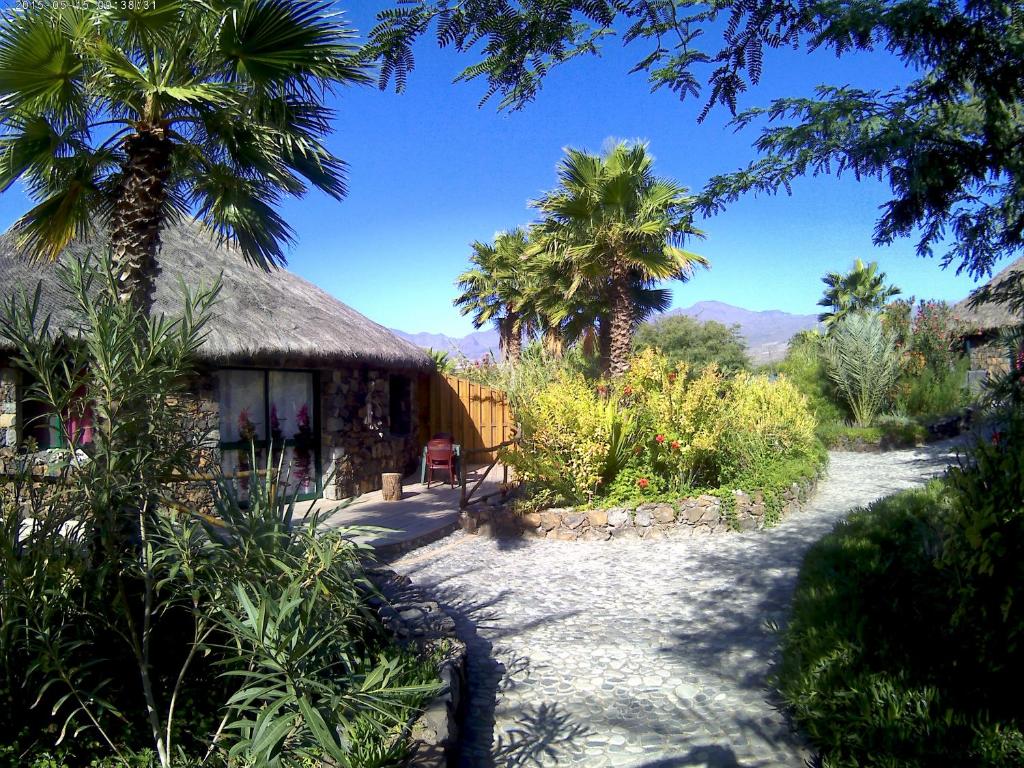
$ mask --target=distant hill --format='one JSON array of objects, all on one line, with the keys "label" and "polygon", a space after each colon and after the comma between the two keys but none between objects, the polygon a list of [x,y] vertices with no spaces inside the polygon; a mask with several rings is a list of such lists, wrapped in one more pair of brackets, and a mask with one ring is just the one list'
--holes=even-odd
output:
[{"label": "distant hill", "polygon": [[[665,317],[683,314],[705,322],[711,320],[730,326],[736,324],[747,342],[749,354],[755,363],[766,363],[784,357],[789,339],[797,332],[813,328],[817,325],[816,315],[799,315],[777,310],[753,311],[716,301],[701,301],[689,307],[672,310],[658,317]],[[478,360],[488,353],[498,356],[498,331],[491,329],[472,333],[459,337],[424,332],[410,333],[391,328],[394,333],[422,347],[446,351],[453,356],[461,354],[471,360]]]},{"label": "distant hill", "polygon": [[390,329],[397,335],[423,348],[430,348],[447,352],[453,357],[463,355],[470,360],[479,360],[489,353],[496,358],[499,354],[499,337],[496,330],[491,329],[474,332],[462,337],[454,337],[443,334],[436,334],[425,332],[410,333],[396,329]]},{"label": "distant hill", "polygon": [[728,326],[739,325],[741,334],[747,342],[749,355],[754,362],[759,364],[781,359],[785,355],[789,339],[796,333],[816,327],[818,323],[816,315],[799,315],[777,310],[753,311],[716,301],[700,301],[689,307],[671,310],[661,316],[686,315],[704,322],[713,320]]}]

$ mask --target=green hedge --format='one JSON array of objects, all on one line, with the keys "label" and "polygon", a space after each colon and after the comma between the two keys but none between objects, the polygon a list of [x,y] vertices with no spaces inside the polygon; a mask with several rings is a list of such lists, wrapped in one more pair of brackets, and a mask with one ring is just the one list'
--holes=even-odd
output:
[{"label": "green hedge", "polygon": [[930,768],[938,766],[1024,766],[1024,739],[1018,689],[1023,668],[1015,647],[1021,625],[1019,606],[1006,605],[1002,615],[961,620],[975,602],[966,586],[978,579],[952,543],[970,536],[969,517],[959,508],[964,499],[957,490],[937,480],[925,489],[896,494],[852,515],[808,552],[793,603],[792,619],[785,633],[777,687],[799,726],[821,752],[824,766],[872,766]]}]

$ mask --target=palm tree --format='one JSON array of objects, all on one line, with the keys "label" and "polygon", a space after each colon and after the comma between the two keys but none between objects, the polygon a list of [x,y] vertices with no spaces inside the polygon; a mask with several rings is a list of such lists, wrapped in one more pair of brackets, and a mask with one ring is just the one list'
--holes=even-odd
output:
[{"label": "palm tree", "polygon": [[881,309],[889,299],[900,294],[900,289],[893,285],[885,285],[886,273],[877,271],[878,267],[877,261],[865,265],[861,259],[856,259],[851,270],[845,274],[834,272],[827,273],[821,280],[827,286],[823,296],[817,304],[829,310],[819,315],[818,320],[830,328],[836,323],[852,313]]},{"label": "palm tree", "polygon": [[293,235],[274,207],[285,195],[302,196],[310,184],[339,200],[345,193],[344,164],[322,145],[331,114],[324,97],[335,86],[366,82],[348,24],[322,0],[228,0],[212,3],[189,0],[160,0],[123,11],[121,3],[28,3],[0,14],[0,190],[22,178],[35,205],[14,224],[13,231],[22,250],[35,257],[55,258],[70,241],[102,232],[108,237],[122,298],[149,312],[161,229],[169,221],[192,213],[220,239],[236,243],[245,259],[265,269],[285,262],[282,247]]},{"label": "palm tree", "polygon": [[525,261],[529,236],[521,229],[517,228],[510,231],[498,233],[493,244],[477,241],[472,243],[471,268],[457,276],[456,283],[461,292],[453,302],[463,315],[472,315],[472,324],[478,329],[491,322],[498,328],[501,353],[506,361],[515,362],[520,358],[524,331],[529,323],[529,312],[520,305],[525,295],[526,270]]},{"label": "palm tree", "polygon": [[[585,340],[592,340],[601,362],[601,369],[608,371],[610,359],[610,307],[601,281],[576,283],[561,257],[541,252],[528,261],[531,277],[521,305],[531,307],[536,315],[535,326],[543,333],[546,347],[552,350],[559,350]],[[655,313],[665,311],[671,303],[671,291],[657,287],[633,270],[630,275],[630,291],[634,317],[634,326],[638,326]]]},{"label": "palm tree", "polygon": [[696,265],[707,266],[705,258],[680,249],[685,236],[704,236],[693,226],[691,199],[684,188],[672,181],[654,176],[653,159],[644,144],[620,142],[602,157],[571,148],[557,168],[559,187],[532,204],[545,216],[539,225],[541,247],[561,263],[561,269],[570,276],[569,299],[581,290],[597,299],[598,306],[608,308],[599,329],[606,335],[610,374],[617,376],[627,371],[633,333],[639,321],[636,290],[656,290],[656,283],[669,279],[688,280]]}]

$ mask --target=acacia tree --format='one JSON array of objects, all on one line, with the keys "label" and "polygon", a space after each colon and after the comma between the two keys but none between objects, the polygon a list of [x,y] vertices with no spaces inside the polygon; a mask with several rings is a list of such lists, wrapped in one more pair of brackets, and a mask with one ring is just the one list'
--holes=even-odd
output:
[{"label": "acacia tree", "polygon": [[528,238],[523,230],[517,228],[497,235],[493,244],[477,241],[472,244],[471,268],[458,275],[456,283],[461,292],[453,302],[463,315],[472,314],[472,324],[478,329],[493,321],[499,333],[499,344],[504,359],[509,362],[517,362],[521,354],[524,322],[528,322],[529,316],[522,306],[523,297],[527,295],[525,254],[528,246]]},{"label": "acacia tree", "polygon": [[108,236],[122,299],[149,311],[161,231],[167,221],[193,213],[221,239],[236,242],[244,258],[266,269],[285,261],[282,246],[292,238],[291,230],[274,208],[284,195],[302,196],[310,184],[339,200],[345,193],[344,164],[323,146],[331,114],[323,98],[333,87],[367,81],[363,65],[356,61],[351,31],[341,16],[321,0],[227,0],[211,3],[188,0],[161,0],[124,9],[121,3],[27,3],[6,9],[0,16],[0,190],[21,179],[36,204],[13,225],[18,244],[30,255],[54,259],[71,240],[91,236],[100,227]]},{"label": "acacia tree", "polygon": [[573,279],[566,298],[570,299],[581,286],[589,290],[601,305],[607,306],[610,374],[617,376],[627,371],[633,333],[640,318],[634,299],[636,288],[652,288],[656,282],[672,279],[687,281],[697,265],[708,266],[705,258],[679,248],[686,236],[704,236],[692,224],[692,202],[685,189],[672,181],[654,176],[653,159],[644,144],[618,143],[602,157],[570,148],[557,169],[559,186],[532,204],[544,215],[538,226],[539,247],[561,263],[560,269]]},{"label": "acacia tree", "polygon": [[877,271],[878,267],[877,261],[866,264],[860,259],[856,259],[851,270],[846,273],[830,272],[821,278],[826,287],[823,297],[818,301],[818,305],[829,309],[818,316],[818,320],[829,328],[852,313],[862,311],[881,310],[889,299],[901,294],[900,289],[893,285],[885,285],[886,273]]},{"label": "acacia tree", "polygon": [[458,80],[486,79],[488,97],[499,93],[502,107],[521,108],[535,98],[548,71],[581,55],[598,52],[601,43],[619,33],[625,44],[646,46],[633,69],[648,74],[652,88],[669,88],[683,99],[707,93],[702,118],[717,103],[735,112],[742,92],[761,79],[765,48],[828,49],[841,56],[855,50],[899,57],[917,76],[906,86],[885,90],[822,86],[813,98],[783,98],[738,115],[735,127],[763,126],[754,146],[761,156],[742,170],[712,179],[698,200],[704,213],[714,213],[747,192],[777,193],[805,174],[849,173],[886,179],[892,194],[876,225],[874,240],[881,245],[915,234],[922,257],[944,248],[943,262],[976,276],[988,273],[996,260],[1024,250],[1024,82],[1020,63],[1024,57],[1024,9],[1020,0],[854,0],[837,4],[826,0],[728,0],[712,3],[683,0],[566,0],[557,4],[535,0],[425,0],[380,12],[368,52],[381,60],[380,83],[403,87],[413,67],[412,43],[433,27],[439,44],[481,57],[461,72]]}]

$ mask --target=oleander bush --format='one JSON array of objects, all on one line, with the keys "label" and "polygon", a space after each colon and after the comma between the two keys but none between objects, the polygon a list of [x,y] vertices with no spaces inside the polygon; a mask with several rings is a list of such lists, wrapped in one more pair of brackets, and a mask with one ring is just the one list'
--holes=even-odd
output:
[{"label": "oleander bush", "polygon": [[745,373],[727,376],[713,364],[692,375],[684,365],[671,366],[662,354],[650,349],[635,356],[627,374],[618,381],[588,380],[582,374],[564,370],[521,401],[515,412],[522,428],[521,445],[504,456],[526,481],[536,503],[610,504],[687,495],[719,488],[782,489],[818,471],[825,457],[815,437],[815,422],[805,398],[789,380]]},{"label": "oleander bush", "polygon": [[809,551],[801,572],[789,625],[783,635],[783,656],[778,679],[780,693],[828,767],[904,766],[914,768],[965,766],[1010,767],[1024,764],[1024,713],[1019,700],[1019,683],[1024,677],[1024,599],[1024,489],[1019,481],[1024,470],[1024,418],[1011,414],[1008,427],[993,441],[981,442],[962,465],[924,489],[898,493],[854,514]]},{"label": "oleander bush", "polygon": [[318,534],[314,526],[292,526],[294,502],[277,478],[283,468],[267,465],[262,475],[251,472],[245,505],[226,480],[213,485],[214,511],[193,509],[169,479],[195,473],[202,436],[186,440],[181,414],[215,289],[186,294],[181,318],[150,318],[118,299],[118,285],[108,257],[60,268],[65,304],[77,312],[77,332],[63,336],[39,312],[39,297],[12,297],[0,322],[0,334],[17,349],[11,361],[33,381],[26,394],[56,415],[88,407],[95,420],[91,445],[76,445],[76,434],[65,435],[73,448],[61,474],[41,485],[33,474],[29,445],[0,491],[0,766],[301,766],[325,760],[344,768],[397,765],[403,759],[409,721],[436,688],[430,667],[395,645],[368,604],[374,591],[362,568],[366,553],[350,540],[354,530]]}]

